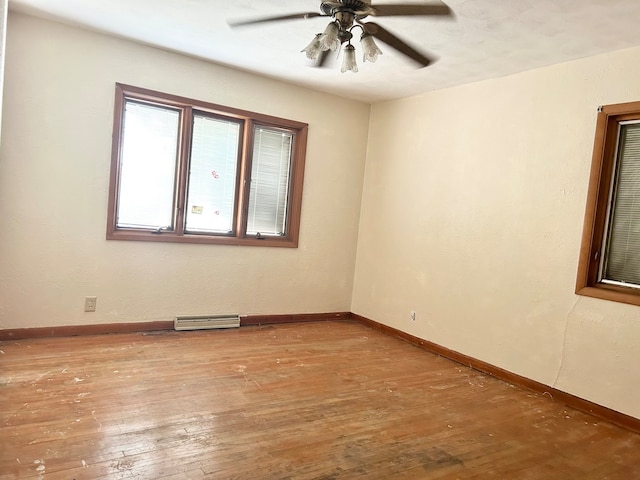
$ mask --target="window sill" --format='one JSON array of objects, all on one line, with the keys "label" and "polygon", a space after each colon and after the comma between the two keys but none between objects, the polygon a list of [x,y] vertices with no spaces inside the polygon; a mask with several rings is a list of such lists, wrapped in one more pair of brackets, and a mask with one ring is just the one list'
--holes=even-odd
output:
[{"label": "window sill", "polygon": [[125,231],[107,232],[106,240],[134,241],[154,242],[177,243],[210,244],[246,246],[271,247],[297,248],[298,244],[297,239],[292,239],[284,237],[267,237],[260,239],[251,237],[241,238],[226,236],[211,236],[187,234],[183,235],[175,235],[171,233],[162,233],[158,234],[149,232]]},{"label": "window sill", "polygon": [[636,289],[630,288],[620,287],[602,284],[598,284],[595,286],[589,286],[577,287],[575,293],[578,295],[586,296],[606,300],[640,306],[640,291]]}]

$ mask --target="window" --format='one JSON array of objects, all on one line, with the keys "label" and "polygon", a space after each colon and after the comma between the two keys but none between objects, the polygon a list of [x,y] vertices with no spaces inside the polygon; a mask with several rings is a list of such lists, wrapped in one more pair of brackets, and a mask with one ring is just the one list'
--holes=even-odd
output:
[{"label": "window", "polygon": [[598,116],[591,174],[576,289],[576,293],[621,302],[640,305],[640,102],[603,106]]},{"label": "window", "polygon": [[296,247],[298,240],[307,131],[307,124],[244,111],[129,86],[116,84],[116,93],[107,239]]}]

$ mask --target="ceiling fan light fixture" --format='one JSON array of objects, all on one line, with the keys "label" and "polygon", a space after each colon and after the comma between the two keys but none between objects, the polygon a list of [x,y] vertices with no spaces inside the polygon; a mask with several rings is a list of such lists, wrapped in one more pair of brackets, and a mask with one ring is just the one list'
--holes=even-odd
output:
[{"label": "ceiling fan light fixture", "polygon": [[352,44],[347,44],[344,48],[344,53],[342,66],[341,71],[343,73],[348,72],[346,71],[358,72],[358,68],[357,66],[355,48]]},{"label": "ceiling fan light fixture", "polygon": [[374,40],[373,35],[367,33],[363,33],[360,40],[363,51],[363,62],[368,61],[372,63],[377,61],[378,56],[382,54],[382,52],[377,45]]},{"label": "ceiling fan light fixture", "polygon": [[321,33],[316,34],[314,38],[301,52],[304,52],[308,58],[312,60],[316,60],[320,54],[321,48],[320,41]]},{"label": "ceiling fan light fixture", "polygon": [[329,24],[319,38],[319,42],[321,50],[324,51],[330,50],[334,51],[338,49],[340,45],[339,34],[339,27],[338,23],[334,21]]}]

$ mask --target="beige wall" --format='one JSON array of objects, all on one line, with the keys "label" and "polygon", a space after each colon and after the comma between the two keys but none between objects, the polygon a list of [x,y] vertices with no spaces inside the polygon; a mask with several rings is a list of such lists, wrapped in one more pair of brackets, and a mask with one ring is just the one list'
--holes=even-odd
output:
[{"label": "beige wall", "polygon": [[[640,308],[574,295],[574,289],[597,110],[598,105],[640,100],[640,49],[634,49],[376,105],[372,109],[352,311],[444,346],[628,414],[640,417]],[[409,319],[411,309],[418,313],[415,323]]]},{"label": "beige wall", "polygon": [[[171,320],[175,314],[223,313],[260,314],[349,311],[370,106],[235,71],[179,55],[10,12],[8,30],[3,140],[0,156],[0,328]],[[310,123],[299,249],[105,241],[108,184],[115,81]],[[97,313],[83,313],[83,302],[86,295],[98,296]],[[335,120],[340,110],[341,122]]]},{"label": "beige wall", "polygon": [[5,56],[6,32],[7,25],[8,7],[8,0],[0,0],[0,127],[1,125],[1,114],[2,104],[3,88],[4,78]]}]

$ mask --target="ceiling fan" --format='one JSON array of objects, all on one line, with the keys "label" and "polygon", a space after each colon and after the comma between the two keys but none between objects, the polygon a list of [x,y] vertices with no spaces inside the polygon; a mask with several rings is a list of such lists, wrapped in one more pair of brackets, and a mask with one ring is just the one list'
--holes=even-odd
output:
[{"label": "ceiling fan", "polygon": [[323,32],[316,34],[312,41],[302,51],[320,67],[324,66],[329,52],[337,50],[341,45],[345,45],[342,72],[351,71],[358,72],[355,54],[355,48],[351,43],[354,29],[361,29],[360,39],[365,61],[375,62],[382,52],[375,43],[374,38],[390,46],[413,60],[422,68],[434,62],[435,58],[417,50],[386,29],[376,23],[364,20],[368,17],[399,16],[430,16],[453,17],[453,12],[445,3],[433,4],[371,4],[371,0],[335,0],[320,2],[320,12],[306,12],[264,17],[245,20],[229,21],[229,25],[233,27],[245,26],[277,21],[314,18],[319,17],[328,17],[332,20]]}]

